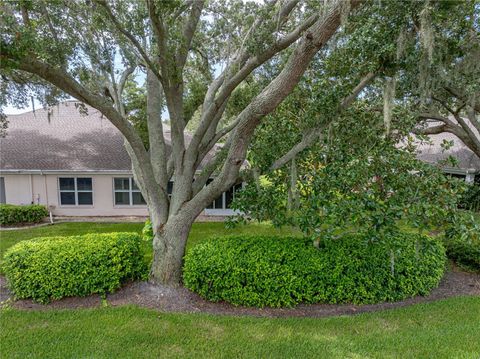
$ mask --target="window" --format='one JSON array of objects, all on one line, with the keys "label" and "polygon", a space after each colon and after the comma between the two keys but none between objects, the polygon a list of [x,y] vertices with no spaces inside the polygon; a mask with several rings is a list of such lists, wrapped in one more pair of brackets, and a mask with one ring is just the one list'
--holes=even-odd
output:
[{"label": "window", "polygon": [[[209,209],[229,209],[233,200],[235,197],[235,193],[241,189],[242,189],[242,184],[240,183],[233,186],[227,191],[223,193],[208,206],[206,207]],[[207,185],[214,180],[210,178],[207,182]]]},{"label": "window", "polygon": [[82,177],[60,177],[59,180],[60,204],[63,205],[93,205],[93,195],[92,178]]},{"label": "window", "polygon": [[114,201],[115,205],[145,205],[146,203],[140,191],[133,178],[114,178]]}]

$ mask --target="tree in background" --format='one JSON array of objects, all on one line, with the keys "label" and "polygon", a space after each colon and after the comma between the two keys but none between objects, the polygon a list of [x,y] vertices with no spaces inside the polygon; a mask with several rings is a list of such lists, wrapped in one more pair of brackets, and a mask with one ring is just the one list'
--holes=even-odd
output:
[{"label": "tree in background", "polygon": [[[315,74],[304,79],[284,103],[264,121],[256,132],[249,157],[254,172],[249,185],[235,203],[236,208],[258,220],[272,220],[277,224],[292,224],[301,228],[305,233],[317,236],[316,231],[328,236],[344,228],[369,231],[377,236],[381,231],[398,229],[399,220],[404,219],[421,229],[433,224],[441,224],[456,207],[457,195],[464,190],[460,184],[445,178],[439,170],[416,160],[413,132],[422,132],[420,127],[425,118],[439,117],[439,101],[435,100],[434,92],[447,91],[444,84],[459,81],[459,73],[466,77],[465,93],[469,93],[469,103],[464,102],[461,109],[470,106],[470,111],[457,112],[454,116],[468,116],[473,122],[471,102],[478,84],[478,74],[471,70],[477,65],[463,66],[464,71],[469,71],[469,78],[463,72],[451,69],[445,70],[446,64],[459,62],[461,58],[472,62],[475,55],[475,43],[464,46],[478,20],[478,10],[473,2],[452,3],[388,2],[374,5],[369,10],[350,18],[342,34],[342,41],[329,49],[328,55],[312,64],[311,69]],[[361,87],[361,99],[351,106],[352,95],[356,93],[355,83],[351,80],[358,68],[367,75],[364,79],[369,85]],[[432,35],[437,33],[449,39],[432,44]]]}]

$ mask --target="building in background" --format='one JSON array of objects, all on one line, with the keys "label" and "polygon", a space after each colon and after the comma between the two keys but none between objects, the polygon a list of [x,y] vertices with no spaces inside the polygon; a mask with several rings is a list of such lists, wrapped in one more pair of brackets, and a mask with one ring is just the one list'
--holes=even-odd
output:
[{"label": "building in background", "polygon": [[[54,216],[148,216],[148,211],[145,201],[133,178],[130,159],[124,146],[124,140],[119,131],[95,109],[87,107],[88,115],[81,115],[75,101],[67,101],[48,109],[42,109],[17,115],[8,116],[8,128],[6,137],[0,139],[0,202],[20,205],[32,203],[46,205]],[[242,188],[240,183],[224,193],[205,210],[205,215],[233,215],[230,205],[237,189]],[[170,143],[170,127],[164,126],[166,143]],[[206,157],[205,161],[209,160],[218,146]],[[169,190],[172,191],[173,183],[169,183]],[[186,142],[191,141],[187,135]]]}]

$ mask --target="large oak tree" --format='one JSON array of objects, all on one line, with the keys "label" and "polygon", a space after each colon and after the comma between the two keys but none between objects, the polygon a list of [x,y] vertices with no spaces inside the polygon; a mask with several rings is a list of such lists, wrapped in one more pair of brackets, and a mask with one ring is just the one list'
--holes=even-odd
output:
[{"label": "large oak tree", "polygon": [[[255,128],[292,92],[314,57],[335,35],[345,18],[360,5],[361,0],[314,2],[291,0],[284,1],[248,2],[125,0],[91,0],[81,1],[59,0],[1,2],[1,51],[2,99],[21,105],[25,104],[32,92],[46,104],[64,96],[71,96],[101,112],[123,134],[132,162],[134,176],[147,202],[155,235],[153,242],[154,256],[150,277],[156,282],[174,285],[180,283],[182,259],[187,238],[193,221],[207,205],[236,182]],[[130,117],[123,98],[126,84],[142,72],[146,79],[146,119],[148,131],[148,142],[146,146]],[[240,109],[232,115],[228,125],[221,126],[231,98],[256,71],[267,63],[273,75],[271,81],[260,87]],[[171,125],[171,150],[167,148],[161,117],[164,102]],[[195,112],[200,112],[198,123],[189,143],[185,141],[186,126]],[[224,146],[199,170],[199,165],[220,140]],[[169,179],[174,181],[172,197],[166,192]],[[206,181],[214,175],[214,181]]]}]

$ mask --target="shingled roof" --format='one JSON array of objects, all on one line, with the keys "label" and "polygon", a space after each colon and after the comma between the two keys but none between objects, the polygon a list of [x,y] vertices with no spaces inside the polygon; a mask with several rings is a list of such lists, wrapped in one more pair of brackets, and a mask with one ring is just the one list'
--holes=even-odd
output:
[{"label": "shingled roof", "polygon": [[[77,101],[67,101],[47,109],[39,109],[34,112],[8,116],[8,126],[6,138],[0,138],[0,170],[12,170],[27,171],[32,170],[55,171],[131,171],[131,162],[124,145],[124,139],[120,132],[104,117],[95,109],[87,106],[88,115],[82,115],[79,111]],[[171,139],[169,126],[164,126],[165,139],[168,145]],[[187,144],[192,136],[186,135]],[[213,154],[210,153],[206,160]]]}]

